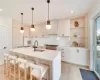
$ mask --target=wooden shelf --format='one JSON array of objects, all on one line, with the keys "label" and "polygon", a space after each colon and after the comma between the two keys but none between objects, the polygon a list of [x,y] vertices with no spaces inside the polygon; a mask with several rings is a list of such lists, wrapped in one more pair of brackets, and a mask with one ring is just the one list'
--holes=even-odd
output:
[{"label": "wooden shelf", "polygon": [[88,39],[85,37],[69,37],[72,39]]},{"label": "wooden shelf", "polygon": [[75,29],[82,28],[86,28],[84,27],[71,27],[71,29]]}]

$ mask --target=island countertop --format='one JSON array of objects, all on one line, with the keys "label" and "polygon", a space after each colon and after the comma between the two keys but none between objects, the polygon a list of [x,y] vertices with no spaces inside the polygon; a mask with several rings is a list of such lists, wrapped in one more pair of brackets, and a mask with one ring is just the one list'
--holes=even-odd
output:
[{"label": "island countertop", "polygon": [[23,54],[27,56],[31,56],[36,57],[42,59],[51,61],[55,59],[60,53],[61,55],[61,52],[59,51],[53,50],[49,50],[45,49],[43,50],[45,51],[41,52],[36,51],[35,53],[33,48],[16,48],[14,49],[9,50],[12,52]]}]

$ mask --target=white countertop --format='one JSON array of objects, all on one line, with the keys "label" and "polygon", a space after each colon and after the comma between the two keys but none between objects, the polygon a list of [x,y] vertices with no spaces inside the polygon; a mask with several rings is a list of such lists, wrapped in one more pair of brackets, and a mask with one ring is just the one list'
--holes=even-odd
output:
[{"label": "white countertop", "polygon": [[35,53],[33,48],[14,48],[16,49],[12,49],[9,51],[22,54],[28,56],[29,56],[33,57],[31,56],[36,57],[42,59],[48,60],[51,61],[55,59],[60,53],[61,56],[61,52],[60,51],[52,50],[46,50],[45,48],[45,51],[41,52],[36,51]]}]

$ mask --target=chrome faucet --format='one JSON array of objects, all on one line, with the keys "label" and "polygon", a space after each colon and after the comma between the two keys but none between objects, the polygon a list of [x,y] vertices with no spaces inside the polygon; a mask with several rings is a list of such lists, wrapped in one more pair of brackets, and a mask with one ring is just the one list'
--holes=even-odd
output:
[{"label": "chrome faucet", "polygon": [[[38,43],[37,39],[34,43],[34,48],[33,46],[34,50],[35,52],[37,47],[38,49]],[[36,44],[37,42],[37,46]]]}]

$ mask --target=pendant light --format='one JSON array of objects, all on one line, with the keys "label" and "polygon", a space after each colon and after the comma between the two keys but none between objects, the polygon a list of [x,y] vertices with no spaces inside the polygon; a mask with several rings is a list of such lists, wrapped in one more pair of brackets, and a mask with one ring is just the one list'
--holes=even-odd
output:
[{"label": "pendant light", "polygon": [[22,25],[21,29],[20,27],[20,32],[23,33],[24,33],[23,22],[23,13],[21,13]]},{"label": "pendant light", "polygon": [[49,18],[49,6],[50,0],[47,0],[48,6],[48,19],[46,27],[47,29],[51,29],[51,26]]},{"label": "pendant light", "polygon": [[32,24],[30,29],[31,31],[35,31],[35,28],[33,22],[33,12],[34,8],[32,8]]}]

